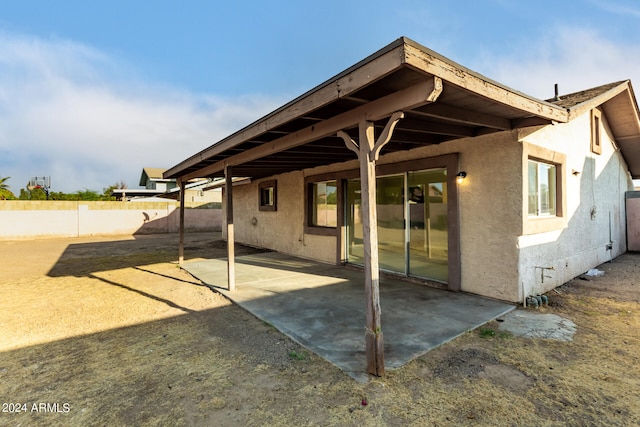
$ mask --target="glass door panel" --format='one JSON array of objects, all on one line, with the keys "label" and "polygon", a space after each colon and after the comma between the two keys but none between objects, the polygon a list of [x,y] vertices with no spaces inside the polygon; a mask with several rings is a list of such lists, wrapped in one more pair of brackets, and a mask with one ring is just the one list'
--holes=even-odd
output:
[{"label": "glass door panel", "polygon": [[[395,175],[394,176],[378,177],[376,181],[377,185],[376,199],[377,207],[378,227],[377,225],[379,248],[378,253],[379,267],[384,270],[406,273],[405,248],[404,199],[404,175]],[[350,180],[347,185],[347,239],[346,237],[348,262],[360,265],[364,264],[363,233],[361,210],[361,197],[360,180]]]},{"label": "glass door panel", "polygon": [[404,196],[405,180],[404,175],[396,175],[377,178],[377,190],[376,194],[378,227],[379,265],[381,269],[406,274],[405,245],[405,222],[404,218],[405,210]]},{"label": "glass door panel", "polygon": [[[384,270],[446,282],[448,278],[448,238],[446,176],[445,168],[404,174],[378,177],[376,197],[377,206],[378,255],[380,268]],[[351,180],[347,182],[346,225],[347,262],[355,264],[364,265],[363,236],[361,217],[361,199],[360,180]]]},{"label": "glass door panel", "polygon": [[347,262],[359,265],[364,265],[363,234],[363,228],[361,220],[361,193],[360,180],[349,180],[347,183],[347,189],[346,194],[347,200],[345,204],[347,210],[346,215],[346,246]]},{"label": "glass door panel", "polygon": [[429,278],[445,282],[448,280],[448,237],[446,175],[446,169],[433,170],[408,173],[409,196],[408,200],[410,221],[409,240],[409,275]]}]

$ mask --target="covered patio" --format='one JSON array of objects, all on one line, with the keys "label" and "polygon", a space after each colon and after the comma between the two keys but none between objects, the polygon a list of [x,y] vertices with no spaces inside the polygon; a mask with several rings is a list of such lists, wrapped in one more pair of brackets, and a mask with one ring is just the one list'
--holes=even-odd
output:
[{"label": "covered patio", "polygon": [[[234,244],[238,232],[239,242],[250,244],[251,229],[272,220],[272,226],[261,229],[263,233],[272,233],[270,242],[255,245],[272,249],[273,240],[287,240],[281,252],[317,259],[319,255],[331,254],[337,267],[350,262],[345,239],[349,225],[345,215],[337,215],[336,222],[328,226],[314,223],[308,187],[314,183],[308,182],[286,199],[283,189],[278,190],[276,177],[291,173],[314,174],[314,180],[335,182],[337,206],[336,212],[345,212],[344,204],[349,179],[359,179],[359,188],[352,192],[358,195],[362,234],[362,271],[357,277],[364,296],[352,307],[350,317],[359,319],[358,333],[365,336],[367,372],[380,376],[384,375],[385,364],[383,328],[389,341],[401,342],[402,336],[395,336],[392,327],[381,322],[381,301],[388,308],[385,317],[389,323],[394,315],[392,304],[380,298],[380,274],[377,202],[377,178],[385,175],[438,169],[442,178],[439,183],[447,199],[443,212],[446,231],[446,262],[440,279],[450,291],[460,291],[462,286],[459,191],[457,178],[465,179],[466,172],[460,170],[460,156],[458,152],[399,161],[393,159],[414,150],[447,142],[535,126],[568,122],[567,109],[522,94],[463,67],[409,39],[402,37],[382,49],[253,123],[184,160],[164,173],[164,178],[175,178],[181,187],[181,237],[184,232],[184,195],[186,183],[195,178],[225,178],[223,235],[228,243],[228,261],[223,269],[216,267],[218,281],[224,272],[229,296],[238,301],[242,298],[232,293],[240,279],[235,277]],[[234,229],[234,203],[242,203],[233,194],[236,179],[259,184],[255,207],[243,206],[239,216],[245,219]],[[280,221],[264,217],[263,212],[292,213]],[[280,226],[289,229],[304,227],[300,232],[284,237]],[[180,238],[179,260],[183,263],[184,245]],[[405,267],[411,246],[404,245]],[[407,310],[407,301],[401,301],[399,311]],[[281,207],[285,198],[288,203],[286,211]],[[300,243],[293,251],[291,241]],[[316,242],[306,247],[307,238]],[[398,287],[392,286],[390,292],[397,292]],[[392,358],[388,358],[389,367],[393,367]],[[470,326],[489,320],[490,316]]]},{"label": "covered patio", "polygon": [[[273,252],[236,256],[236,288],[232,293],[227,290],[227,259],[191,260],[184,263],[183,268],[198,279],[215,289],[257,317],[273,326],[314,353],[326,359],[357,380],[364,381],[368,379],[363,326],[365,322],[365,313],[361,306],[365,300],[364,273],[361,269],[330,265]],[[389,276],[383,275],[380,282],[380,291],[386,337],[384,348],[386,369],[393,370],[436,347],[513,310],[513,305],[473,295],[437,289]]]}]

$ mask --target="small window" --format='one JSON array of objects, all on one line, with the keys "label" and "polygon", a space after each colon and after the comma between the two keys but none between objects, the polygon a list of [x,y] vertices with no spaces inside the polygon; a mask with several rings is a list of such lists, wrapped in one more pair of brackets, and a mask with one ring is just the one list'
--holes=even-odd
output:
[{"label": "small window", "polygon": [[276,180],[264,182],[259,184],[259,211],[276,211],[276,199],[277,195],[276,186]]},{"label": "small window", "polygon": [[594,109],[591,113],[591,151],[596,154],[601,154],[601,114],[600,110]]},{"label": "small window", "polygon": [[311,226],[320,227],[337,227],[337,181],[326,181],[324,182],[318,182],[310,184],[312,200],[311,205]]},{"label": "small window", "polygon": [[556,185],[557,179],[557,170],[556,165],[529,159],[528,164],[528,215],[538,217],[556,216],[556,201],[557,189]]}]

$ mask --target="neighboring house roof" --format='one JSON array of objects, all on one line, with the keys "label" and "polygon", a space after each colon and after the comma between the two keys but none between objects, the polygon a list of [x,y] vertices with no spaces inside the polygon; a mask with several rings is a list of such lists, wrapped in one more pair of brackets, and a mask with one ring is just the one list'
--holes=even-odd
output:
[{"label": "neighboring house roof", "polygon": [[124,197],[130,198],[141,197],[147,197],[158,196],[164,192],[163,190],[141,189],[113,189],[110,194],[118,199],[122,199]]},{"label": "neighboring house roof", "polygon": [[[402,37],[355,65],[246,127],[181,162],[164,173],[164,177],[185,180],[200,177],[223,177],[225,167],[232,167],[233,176],[260,178],[280,173],[352,160],[356,158],[336,132],[344,129],[353,139],[358,139],[358,121],[365,119],[376,123],[376,133],[385,126],[388,117],[395,111],[404,111],[404,117],[397,125],[390,141],[383,149],[384,153],[397,151],[495,132],[568,121],[584,107],[601,101],[607,103],[613,113],[620,111],[626,121],[637,119],[637,107],[629,82],[620,82],[583,95],[584,99],[574,96],[563,97],[568,104],[539,100],[507,87],[468,69],[407,38]],[[629,142],[622,152],[635,177],[640,177],[640,155],[634,151],[640,132],[633,122],[622,130],[623,123],[611,118],[604,108],[616,138],[627,138]]]},{"label": "neighboring house roof", "polygon": [[[198,179],[188,183],[185,186],[185,191],[207,191],[215,189],[224,186],[224,179],[213,180],[209,179]],[[177,200],[179,199],[180,186],[170,189],[163,193],[160,197],[165,198]]]},{"label": "neighboring house roof", "polygon": [[147,182],[151,180],[152,181],[165,181],[163,174],[167,169],[161,168],[151,168],[145,167],[142,172],[139,184],[141,186],[146,186]]}]

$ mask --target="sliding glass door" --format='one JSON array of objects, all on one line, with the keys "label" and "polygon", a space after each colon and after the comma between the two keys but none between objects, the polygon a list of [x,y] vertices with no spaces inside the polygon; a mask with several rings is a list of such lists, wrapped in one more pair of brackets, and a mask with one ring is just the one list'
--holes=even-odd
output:
[{"label": "sliding glass door", "polygon": [[408,262],[410,275],[428,278],[446,282],[448,278],[448,235],[446,174],[444,169],[428,170],[408,173],[409,198],[408,202],[409,222],[409,251]]},{"label": "sliding glass door", "polygon": [[[448,257],[446,173],[444,168],[378,177],[376,197],[378,222],[377,226],[379,247],[379,265],[382,270],[446,282],[448,278]],[[347,184],[346,238],[348,263],[363,265],[364,261],[363,256],[360,185],[360,180],[349,180]]]}]

